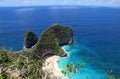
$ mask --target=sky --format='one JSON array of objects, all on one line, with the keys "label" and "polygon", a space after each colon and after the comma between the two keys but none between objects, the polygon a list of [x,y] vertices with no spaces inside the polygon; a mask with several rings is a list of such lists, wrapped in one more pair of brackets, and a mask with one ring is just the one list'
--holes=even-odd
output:
[{"label": "sky", "polygon": [[43,5],[79,5],[79,6],[83,5],[98,6],[109,6],[120,7],[120,0],[0,0],[0,6],[36,6],[40,5],[38,6]]}]

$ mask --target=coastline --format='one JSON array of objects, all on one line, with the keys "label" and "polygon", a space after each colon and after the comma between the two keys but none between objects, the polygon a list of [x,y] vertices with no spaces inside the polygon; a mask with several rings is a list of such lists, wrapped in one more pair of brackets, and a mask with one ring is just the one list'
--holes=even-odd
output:
[{"label": "coastline", "polygon": [[59,57],[59,56],[54,55],[54,56],[47,58],[42,69],[43,69],[43,71],[47,72],[48,75],[49,73],[50,78],[53,79],[68,79],[68,77],[63,75],[61,72],[62,69],[60,69],[57,62]]}]

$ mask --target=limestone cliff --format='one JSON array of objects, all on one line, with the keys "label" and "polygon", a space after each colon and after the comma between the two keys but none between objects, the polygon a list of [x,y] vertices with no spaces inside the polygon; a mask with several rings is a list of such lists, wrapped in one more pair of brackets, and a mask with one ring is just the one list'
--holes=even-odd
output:
[{"label": "limestone cliff", "polygon": [[27,31],[24,36],[24,40],[25,48],[30,48],[35,45],[38,40],[37,36],[36,35],[36,34],[31,31]]},{"label": "limestone cliff", "polygon": [[53,29],[54,31],[55,36],[58,38],[59,44],[60,45],[65,45],[73,43],[73,31],[70,27],[66,26],[58,25],[59,24],[56,24],[52,25],[50,29]]},{"label": "limestone cliff", "polygon": [[56,24],[53,25],[42,33],[40,38],[36,44],[34,48],[36,49],[34,50],[40,51],[38,52],[44,56],[53,54],[52,55],[66,56],[66,52],[65,54],[62,48],[61,50],[60,44],[61,45],[71,44],[73,41],[73,32],[71,28],[69,27],[63,26]]}]

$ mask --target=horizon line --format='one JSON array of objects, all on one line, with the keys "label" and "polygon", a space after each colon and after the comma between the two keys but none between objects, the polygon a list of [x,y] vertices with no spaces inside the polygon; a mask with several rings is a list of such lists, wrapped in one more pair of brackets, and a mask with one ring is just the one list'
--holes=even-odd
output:
[{"label": "horizon line", "polygon": [[11,5],[7,6],[0,6],[0,8],[5,7],[34,7],[47,6],[51,6],[51,7],[53,6],[56,7],[54,6],[59,7],[92,7],[97,8],[102,7],[106,8],[104,7],[109,8],[120,8],[120,6],[109,6],[97,5]]}]

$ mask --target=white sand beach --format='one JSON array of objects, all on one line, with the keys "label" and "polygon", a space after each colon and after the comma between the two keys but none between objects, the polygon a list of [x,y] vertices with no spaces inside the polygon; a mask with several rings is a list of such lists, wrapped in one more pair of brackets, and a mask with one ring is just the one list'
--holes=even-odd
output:
[{"label": "white sand beach", "polygon": [[47,58],[45,62],[44,67],[42,69],[46,72],[50,74],[51,79],[69,79],[61,73],[61,70],[58,65],[57,61],[59,57],[60,56],[53,56],[48,58]]}]

